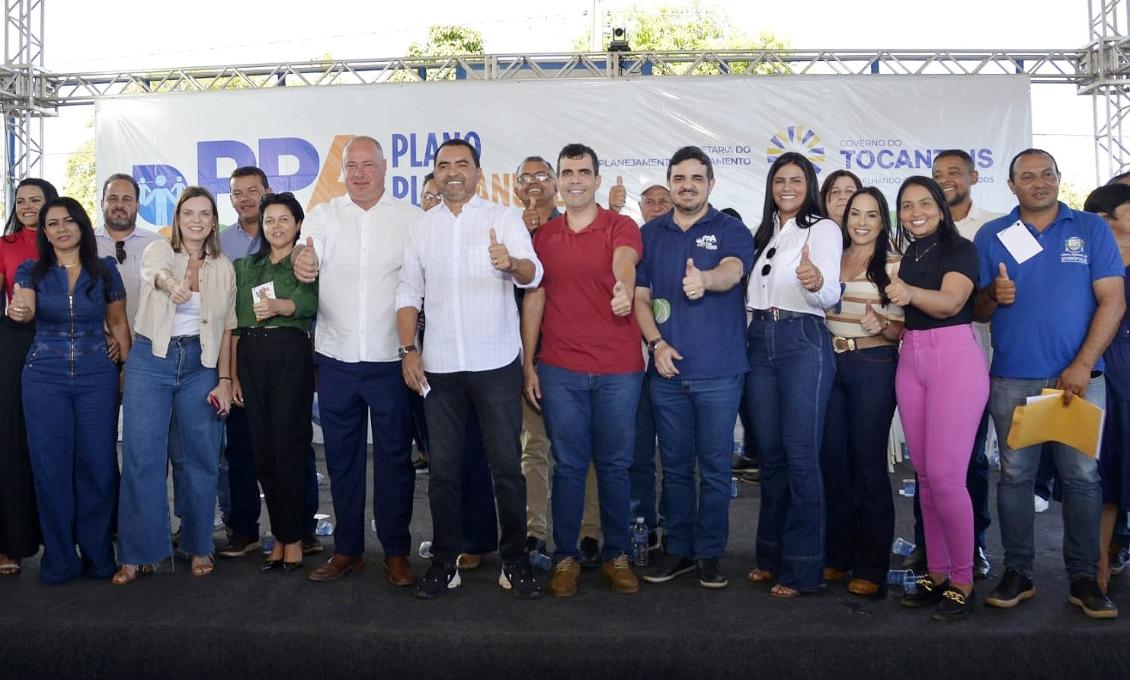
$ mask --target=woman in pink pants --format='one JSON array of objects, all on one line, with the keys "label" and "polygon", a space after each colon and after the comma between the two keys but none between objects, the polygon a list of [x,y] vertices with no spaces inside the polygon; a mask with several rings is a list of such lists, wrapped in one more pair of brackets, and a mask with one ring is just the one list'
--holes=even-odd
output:
[{"label": "woman in pink pants", "polygon": [[917,473],[928,559],[928,575],[918,580],[916,592],[906,594],[900,602],[907,607],[937,606],[933,619],[944,621],[965,618],[973,603],[972,559],[974,548],[972,504],[965,483],[970,452],[989,391],[988,369],[972,332],[973,294],[978,276],[978,260],[975,245],[958,234],[940,186],[929,177],[909,177],[898,190],[897,205],[901,239],[908,242],[899,273],[885,291],[892,302],[905,308],[905,329],[896,377],[896,394],[912,462]]}]

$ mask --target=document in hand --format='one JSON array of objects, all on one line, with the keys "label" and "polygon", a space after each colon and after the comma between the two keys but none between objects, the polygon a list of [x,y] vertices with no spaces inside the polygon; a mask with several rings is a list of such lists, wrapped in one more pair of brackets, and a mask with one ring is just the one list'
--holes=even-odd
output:
[{"label": "document in hand", "polygon": [[1103,409],[1079,397],[1073,398],[1068,406],[1064,406],[1062,398],[1063,390],[1044,389],[1040,396],[1028,397],[1026,405],[1016,407],[1007,440],[1010,449],[1018,449],[1050,441],[1060,442],[1070,446],[1093,458],[1099,458],[1105,413]]}]

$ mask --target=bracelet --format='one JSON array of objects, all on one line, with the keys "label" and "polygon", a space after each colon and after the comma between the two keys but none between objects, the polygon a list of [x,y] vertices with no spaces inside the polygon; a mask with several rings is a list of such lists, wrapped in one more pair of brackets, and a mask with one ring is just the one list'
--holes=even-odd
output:
[{"label": "bracelet", "polygon": [[225,376],[221,376],[220,375],[219,380],[226,380],[230,382],[232,382],[232,379],[229,377]]}]

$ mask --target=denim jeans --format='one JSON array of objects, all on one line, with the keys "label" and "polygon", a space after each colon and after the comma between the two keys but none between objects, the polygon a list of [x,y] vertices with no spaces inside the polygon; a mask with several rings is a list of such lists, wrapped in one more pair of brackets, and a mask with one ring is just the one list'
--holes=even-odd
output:
[{"label": "denim jeans", "polygon": [[596,470],[601,522],[604,536],[603,557],[608,561],[629,550],[630,500],[630,469],[634,456],[635,428],[627,425],[634,422],[642,380],[642,372],[606,375],[588,374],[540,364],[538,371],[542,395],[542,408],[554,460],[553,482],[551,498],[555,558],[579,557],[577,546],[584,501],[586,476],[591,461]]},{"label": "denim jeans", "polygon": [[174,463],[174,476],[180,479],[179,492],[183,497],[180,548],[190,555],[211,555],[214,550],[212,535],[217,493],[219,461],[223,432],[222,422],[208,401],[207,395],[217,384],[217,369],[202,366],[199,336],[174,337],[170,340],[165,359],[153,356],[151,340],[138,334],[126,364],[123,403],[123,464],[119,508],[119,562],[126,564],[146,564],[159,562],[172,553],[166,475],[168,460],[170,420],[174,411],[182,454]]},{"label": "denim jeans", "polygon": [[[733,432],[745,377],[745,373],[734,376],[697,380],[666,379],[650,375],[649,384],[663,468],[663,495],[666,505],[666,526],[669,554],[693,559],[712,559],[721,557],[726,548],[731,484],[731,458],[733,446]],[[698,493],[696,494],[696,462],[699,473]]]},{"label": "denim jeans", "polygon": [[836,372],[830,339],[822,318],[807,315],[775,321],[753,318],[748,328],[748,354],[751,366],[749,398],[746,403],[761,459],[761,502],[757,533],[757,566],[776,575],[780,584],[807,592],[816,591],[822,577],[825,518],[823,482],[819,462],[827,404]]},{"label": "denim jeans", "polygon": [[[1050,442],[1048,446],[1054,458],[1063,495],[1062,507],[1064,531],[1063,556],[1070,579],[1095,578],[1100,551],[1099,546],[1101,491],[1097,464],[1095,460],[1064,444]],[[1042,444],[1018,450],[1009,448],[1006,436],[1000,440],[1001,472],[998,487],[998,513],[1006,566],[1030,576],[1033,572],[1035,555],[1034,534],[1034,481],[1039,464]],[[1015,407],[1024,404],[1027,397],[1037,395],[1046,387],[1055,387],[1057,378],[1027,380],[992,377],[989,408],[999,433],[1008,433]],[[1087,401],[1104,409],[1106,400],[1105,378],[1100,375],[1090,381],[1085,396]]]},{"label": "denim jeans", "polygon": [[666,516],[666,499],[662,498],[663,509],[657,514],[656,475],[656,446],[657,426],[649,384],[660,379],[645,372],[642,382],[639,403],[635,416],[635,455],[630,470],[631,493],[630,514],[632,518],[643,517],[649,530],[655,530],[661,518]]},{"label": "denim jeans", "polygon": [[854,572],[855,577],[882,584],[888,571],[894,530],[895,510],[887,466],[887,441],[895,407],[895,376],[899,351],[892,345],[836,354],[837,372],[828,405],[821,461],[826,503],[826,554],[828,567]]}]

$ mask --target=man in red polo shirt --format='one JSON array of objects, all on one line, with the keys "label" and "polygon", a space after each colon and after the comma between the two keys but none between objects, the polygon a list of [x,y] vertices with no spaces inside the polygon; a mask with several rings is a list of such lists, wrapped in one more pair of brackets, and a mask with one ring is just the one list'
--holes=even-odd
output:
[{"label": "man in red polo shirt", "polygon": [[[632,220],[596,205],[595,194],[601,183],[597,156],[591,148],[580,144],[565,145],[558,157],[558,190],[566,205],[566,213],[548,222],[534,234],[534,249],[546,272],[538,289],[526,292],[522,320],[527,398],[541,405],[554,457],[552,512],[556,564],[549,588],[555,596],[566,597],[575,594],[580,571],[577,546],[587,470],[590,462],[595,466],[604,539],[602,572],[617,593],[638,592],[638,583],[627,558],[630,511],[629,469],[634,456],[634,424],[643,370],[638,325],[632,313],[635,267],[642,253],[641,232]],[[535,366],[534,352],[541,340]]]}]

